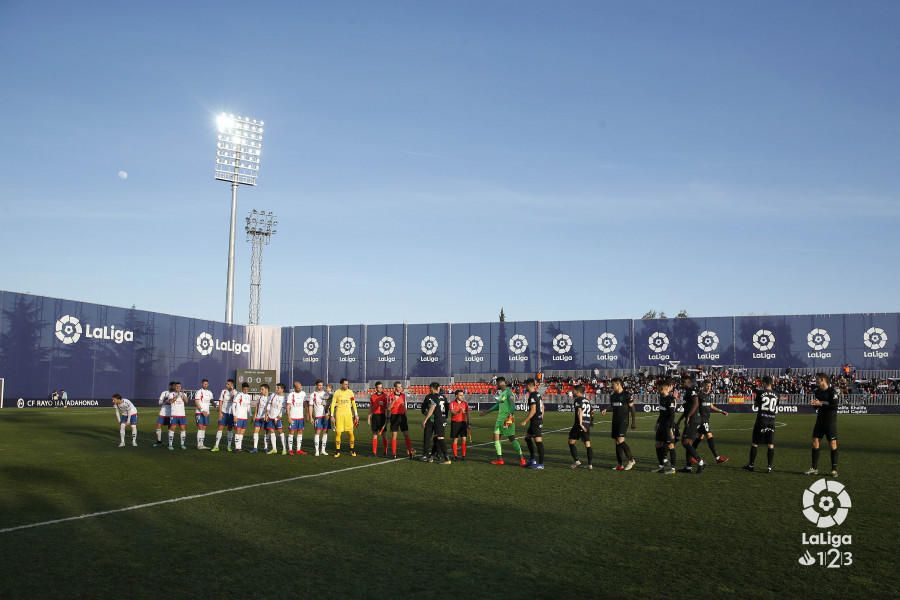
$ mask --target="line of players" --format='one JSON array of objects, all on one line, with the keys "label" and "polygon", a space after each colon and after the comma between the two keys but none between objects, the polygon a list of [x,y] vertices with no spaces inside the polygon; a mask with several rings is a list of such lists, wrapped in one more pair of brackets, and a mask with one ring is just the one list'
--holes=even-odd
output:
[{"label": "line of players", "polygon": [[[335,458],[340,456],[342,433],[348,433],[350,454],[356,456],[354,431],[359,425],[358,407],[347,380],[342,378],[338,391],[318,380],[308,399],[299,381],[286,396],[283,384],[277,384],[275,394],[263,383],[253,422],[253,453],[257,452],[261,430],[265,453],[277,454],[277,440],[281,440],[282,454],[305,455],[302,444],[306,419],[315,423],[314,455],[326,455],[328,431],[335,430]],[[682,415],[676,419],[678,405],[674,379],[664,378],[659,384],[659,414],[654,432],[659,474],[676,474],[676,440],[680,439],[685,452],[685,464],[680,471],[702,473],[707,465],[696,449],[705,439],[718,465],[730,459],[718,453],[709,422],[712,413],[729,414],[715,405],[710,382],[706,381],[697,393],[692,376],[685,374],[681,380]],[[503,377],[498,378],[494,405],[480,414],[497,413],[492,436],[496,457],[490,464],[504,465],[501,439],[509,440],[521,466],[539,470],[544,468],[543,422],[544,404],[534,379],[526,379],[527,415],[520,425],[526,428],[524,439],[530,452],[527,460],[515,434],[515,396]],[[453,459],[465,460],[471,436],[469,407],[462,390],[456,391],[452,402],[440,391],[440,384],[433,382],[422,403],[423,461],[452,464],[445,442],[446,424],[450,420]],[[404,435],[407,456],[412,459],[415,455],[409,433],[406,395],[400,382],[395,382],[390,393],[378,381],[370,398],[368,422],[372,432],[372,453],[377,456],[380,438],[385,456],[397,457],[398,432]],[[821,438],[828,438],[831,450],[832,476],[838,476],[837,410],[840,398],[826,373],[818,373],[814,400],[817,416],[813,432],[811,466],[806,475],[818,474]],[[229,379],[219,398],[220,417],[213,451],[218,452],[223,434],[227,429],[227,451],[241,451],[251,408],[250,386],[244,382],[241,392],[236,392],[234,380]],[[771,377],[766,376],[752,398],[756,412],[748,464],[743,469],[754,472],[759,444],[767,445],[767,473],[774,469],[775,421],[779,400]],[[626,441],[627,428],[636,429],[634,403],[619,377],[611,380],[610,407],[601,409],[601,416],[612,410],[611,424],[617,460],[615,471],[631,470],[637,464]],[[573,389],[574,422],[567,438],[574,470],[582,466],[576,444],[584,443],[588,470],[594,468],[590,433],[594,410],[581,385]],[[176,428],[181,428],[181,448],[186,449],[185,395],[179,382],[171,382],[168,390],[161,394],[155,446],[162,446],[162,427],[168,426],[168,448],[172,451]],[[204,379],[194,396],[197,428],[197,449],[203,449],[212,398],[208,380]],[[137,408],[117,393],[113,397],[120,425],[120,448],[125,446],[126,425],[131,424],[132,445],[137,446]],[[282,421],[284,413],[290,419],[286,446]],[[388,425],[392,452],[388,456]]]}]

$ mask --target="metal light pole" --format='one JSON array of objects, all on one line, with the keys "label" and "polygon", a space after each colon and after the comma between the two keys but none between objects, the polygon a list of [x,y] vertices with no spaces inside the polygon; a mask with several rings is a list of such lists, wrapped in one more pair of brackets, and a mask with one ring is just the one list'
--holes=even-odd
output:
[{"label": "metal light pole", "polygon": [[239,185],[248,185],[255,186],[259,170],[264,121],[223,113],[216,118],[218,130],[215,179],[230,182],[232,191],[230,219],[226,295],[226,310],[225,321],[229,324],[233,323],[234,267],[237,201],[237,190]]},{"label": "metal light pole", "polygon": [[258,211],[254,209],[246,218],[245,230],[247,235],[247,241],[251,243],[251,273],[249,323],[253,325],[259,324],[260,314],[260,299],[262,256],[263,246],[269,244],[272,236],[277,232],[277,220],[272,212]]}]

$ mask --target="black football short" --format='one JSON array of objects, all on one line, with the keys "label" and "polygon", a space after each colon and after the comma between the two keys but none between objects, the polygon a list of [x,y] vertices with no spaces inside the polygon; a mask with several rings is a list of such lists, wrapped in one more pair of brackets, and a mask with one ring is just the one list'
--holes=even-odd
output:
[{"label": "black football short", "polygon": [[611,436],[614,440],[620,437],[625,437],[628,429],[628,423],[627,419],[620,421],[613,421],[612,424]]},{"label": "black football short", "polygon": [[829,439],[831,441],[838,439],[837,424],[836,420],[832,419],[827,421],[821,421],[817,420],[814,426],[812,437],[820,439],[824,437]]},{"label": "black football short", "polygon": [[400,414],[392,414],[390,417],[390,430],[394,432],[398,431],[407,432],[409,428],[406,413]]},{"label": "black football short", "polygon": [[655,441],[658,442],[674,443],[676,436],[676,429],[669,419],[658,420],[656,424]]},{"label": "black football short", "polygon": [[543,428],[542,419],[532,418],[529,422],[526,432],[526,437],[543,437]]},{"label": "black football short", "polygon": [[468,424],[464,421],[451,421],[451,438],[457,438],[466,437],[468,432]]},{"label": "black football short", "polygon": [[752,442],[754,445],[767,444],[774,444],[775,434],[775,422],[763,422],[757,421],[754,426],[752,437]]},{"label": "black football short", "polygon": [[590,441],[590,427],[585,426],[584,430],[576,424],[571,429],[568,436],[568,440],[579,440],[583,442],[587,442]]},{"label": "black football short", "polygon": [[711,433],[711,430],[709,422],[702,422],[697,429],[697,435],[700,436],[706,435]]},{"label": "black football short", "polygon": [[686,424],[683,432],[682,433],[682,439],[687,439],[693,441],[699,436],[698,431],[699,427],[699,423],[695,421]]},{"label": "black football short", "polygon": [[446,421],[435,416],[435,419],[433,425],[433,435],[436,437],[444,437],[445,435]]},{"label": "black football short", "polygon": [[385,426],[386,418],[386,414],[380,413],[382,414],[371,414],[371,428],[373,433],[377,433],[382,430]]}]

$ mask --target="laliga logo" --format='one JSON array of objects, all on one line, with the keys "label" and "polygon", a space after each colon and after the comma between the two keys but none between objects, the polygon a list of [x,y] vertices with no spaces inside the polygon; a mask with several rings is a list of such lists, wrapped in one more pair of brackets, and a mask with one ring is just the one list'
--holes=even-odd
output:
[{"label": "laliga logo", "polygon": [[821,351],[827,349],[831,340],[829,333],[824,329],[812,329],[807,336],[807,342],[810,348],[817,351]]},{"label": "laliga logo", "polygon": [[349,356],[353,354],[356,348],[355,340],[351,337],[345,337],[339,342],[339,347],[341,354],[345,356]]},{"label": "laliga logo", "polygon": [[195,341],[195,348],[200,355],[205,356],[212,354],[213,350],[217,350],[234,353],[236,355],[245,354],[250,352],[250,345],[247,343],[241,343],[236,340],[231,340],[223,341],[215,338],[207,332],[201,332],[197,337]]},{"label": "laliga logo", "polygon": [[698,335],[697,342],[700,349],[705,352],[714,352],[717,348],[719,344],[719,339],[717,335],[714,331],[703,331]]},{"label": "laliga logo", "polygon": [[208,356],[213,352],[214,346],[214,339],[209,333],[203,332],[196,339],[196,349],[198,353],[204,356]]},{"label": "laliga logo", "polygon": [[618,343],[616,336],[613,333],[605,332],[597,338],[597,346],[599,351],[604,354],[609,354],[615,351]]},{"label": "laliga logo", "polygon": [[664,352],[669,348],[669,340],[666,334],[662,332],[655,332],[648,338],[648,344],[651,351]]},{"label": "laliga logo", "polygon": [[463,359],[467,362],[484,362],[484,356],[481,356],[484,346],[483,339],[477,335],[470,335],[465,342],[465,348],[468,355]]},{"label": "laliga logo", "polygon": [[763,351],[771,350],[774,346],[775,342],[775,336],[771,331],[762,329],[756,332],[753,336],[752,342],[754,347],[758,350]]},{"label": "laliga logo", "polygon": [[870,349],[875,350],[879,350],[885,347],[888,341],[888,337],[884,329],[876,327],[870,327],[864,334],[864,344]]},{"label": "laliga logo", "polygon": [[319,343],[317,339],[312,337],[308,337],[303,344],[303,349],[304,353],[308,356],[313,356],[317,354],[319,350]]},{"label": "laliga logo", "polygon": [[513,354],[517,355],[521,355],[526,351],[528,347],[528,343],[527,339],[524,335],[520,334],[516,334],[510,338],[508,345],[509,349]]},{"label": "laliga logo", "polygon": [[573,344],[570,336],[566,334],[560,333],[552,340],[552,347],[555,353],[550,359],[553,361],[567,362],[573,360],[574,357],[568,354],[571,351]]},{"label": "laliga logo", "polygon": [[821,478],[809,486],[803,493],[803,513],[805,517],[819,528],[828,528],[842,524],[846,519],[852,505],[850,497],[843,484],[837,481]]},{"label": "laliga logo", "polygon": [[64,315],[57,320],[55,326],[55,337],[64,344],[69,345],[78,342],[83,333],[86,338],[109,340],[119,344],[126,342],[133,342],[134,336],[134,331],[118,329],[113,325],[98,327],[92,327],[89,322],[82,326],[79,319],[70,315]]},{"label": "laliga logo", "polygon": [[55,336],[65,345],[76,343],[80,338],[83,332],[82,327],[78,319],[69,315],[65,315],[56,321],[56,327]]},{"label": "laliga logo", "polygon": [[569,335],[561,333],[556,335],[552,342],[553,349],[560,354],[567,354],[571,349],[573,344]]},{"label": "laliga logo", "polygon": [[395,341],[392,337],[386,336],[379,341],[378,345],[379,351],[382,355],[386,356],[391,355],[395,351],[396,345]]},{"label": "laliga logo", "polygon": [[434,355],[437,351],[439,346],[438,341],[435,337],[431,336],[426,336],[421,340],[420,347],[422,353],[428,356]]}]

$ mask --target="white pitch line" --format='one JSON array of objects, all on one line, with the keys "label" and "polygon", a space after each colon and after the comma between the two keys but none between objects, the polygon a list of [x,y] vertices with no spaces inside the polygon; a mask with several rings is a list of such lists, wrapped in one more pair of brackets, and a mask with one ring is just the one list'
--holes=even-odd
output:
[{"label": "white pitch line", "polygon": [[[367,468],[409,460],[406,458],[383,460],[383,461],[313,474],[309,474],[276,480],[251,484],[180,497],[163,500],[116,509],[45,521],[0,529],[0,534],[68,522],[104,516],[119,513],[126,512],[168,504],[197,499],[228,493],[261,487],[286,483],[301,480],[327,476],[344,472]],[[473,444],[472,447],[492,445],[493,441],[483,443]],[[546,434],[569,430],[565,428],[546,432]]]},{"label": "white pitch line", "polygon": [[63,518],[0,529],[0,534],[61,523],[103,516],[142,509],[162,505],[209,497],[217,495],[260,487],[281,484],[299,480],[326,476],[343,472],[379,466],[405,460],[397,458],[384,461],[318,473],[302,475],[283,479],[257,483],[175,498],[147,503],[116,509]]}]

